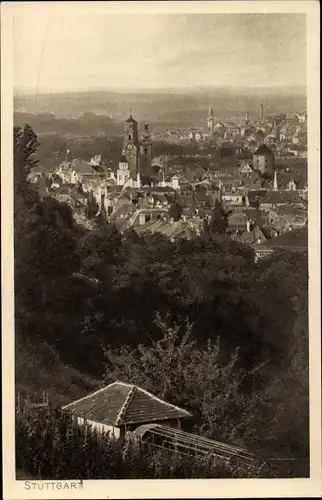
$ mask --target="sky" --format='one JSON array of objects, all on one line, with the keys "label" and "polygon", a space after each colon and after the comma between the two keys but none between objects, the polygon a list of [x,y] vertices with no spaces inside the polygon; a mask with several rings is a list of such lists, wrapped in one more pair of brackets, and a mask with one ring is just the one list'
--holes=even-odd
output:
[{"label": "sky", "polygon": [[81,14],[34,11],[14,14],[14,87],[17,92],[59,92],[75,90],[104,89],[193,89],[197,87],[293,87],[306,85],[306,35],[305,14],[248,14],[132,15],[83,13]]}]

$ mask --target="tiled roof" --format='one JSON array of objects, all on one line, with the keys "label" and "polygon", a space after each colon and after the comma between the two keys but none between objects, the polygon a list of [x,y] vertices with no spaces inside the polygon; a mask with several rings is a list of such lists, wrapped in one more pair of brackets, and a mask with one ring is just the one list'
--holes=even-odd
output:
[{"label": "tiled roof", "polygon": [[270,148],[269,148],[264,144],[262,144],[254,153],[254,155],[273,155],[273,153]]},{"label": "tiled roof", "polygon": [[120,206],[115,208],[115,210],[112,215],[114,219],[115,217],[117,218],[122,216],[131,215],[133,214],[134,208],[132,203],[125,203]]},{"label": "tiled roof", "polygon": [[135,227],[134,229],[136,233],[140,234],[150,230],[150,228],[156,224],[156,222],[160,222],[161,221],[150,220],[150,221],[142,225]]},{"label": "tiled roof", "polygon": [[256,202],[257,198],[260,201],[265,197],[268,191],[268,190],[264,189],[262,190],[258,189],[260,190],[249,190],[248,193],[248,199],[250,203],[252,203]]},{"label": "tiled roof", "polygon": [[190,413],[185,410],[165,402],[148,392],[136,386],[117,381],[79,400],[67,405],[63,409],[67,410],[76,416],[100,423],[118,426],[134,423],[143,423],[183,418],[191,416]]},{"label": "tiled roof", "polygon": [[307,217],[307,213],[305,209],[297,207],[298,206],[288,205],[284,205],[276,208],[276,213],[281,216],[289,215],[292,216],[300,215],[304,217]]},{"label": "tiled roof", "polygon": [[94,168],[91,167],[86,161],[82,160],[73,160],[71,164],[71,168],[77,171],[77,173],[84,174],[97,175],[97,173]]},{"label": "tiled roof", "polygon": [[280,204],[287,203],[302,203],[302,200],[296,191],[286,191],[288,190],[277,191],[271,190],[270,192],[269,190],[261,201],[263,203],[270,203],[275,204],[282,203]]},{"label": "tiled roof", "polygon": [[259,238],[261,241],[265,241],[267,239],[261,229],[258,225],[256,225],[249,231],[245,231],[240,237],[240,241],[246,244],[251,245],[258,241]]},{"label": "tiled roof", "polygon": [[162,226],[156,231],[170,238],[183,232],[184,228],[182,226],[182,221],[178,221],[173,223],[168,222]]},{"label": "tiled roof", "polygon": [[147,231],[152,233],[157,232],[158,232],[159,228],[168,223],[164,220],[158,219],[151,222],[153,223],[151,225],[149,222],[142,226],[139,226],[136,228],[135,229],[136,231],[139,230],[139,233],[141,227],[143,228],[141,231],[142,232],[143,232]]},{"label": "tiled roof", "polygon": [[283,247],[286,248],[299,248],[308,249],[308,230],[307,225],[306,227],[292,230],[284,233],[278,236],[267,241],[262,247],[273,248]]}]

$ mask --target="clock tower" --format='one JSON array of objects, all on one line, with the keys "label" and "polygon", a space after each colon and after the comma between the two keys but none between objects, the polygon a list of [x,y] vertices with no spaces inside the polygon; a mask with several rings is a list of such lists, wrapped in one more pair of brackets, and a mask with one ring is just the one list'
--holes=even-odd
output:
[{"label": "clock tower", "polygon": [[139,146],[138,127],[138,123],[133,119],[131,111],[130,116],[124,123],[123,144],[123,154],[127,161],[130,172],[131,175],[139,173]]}]

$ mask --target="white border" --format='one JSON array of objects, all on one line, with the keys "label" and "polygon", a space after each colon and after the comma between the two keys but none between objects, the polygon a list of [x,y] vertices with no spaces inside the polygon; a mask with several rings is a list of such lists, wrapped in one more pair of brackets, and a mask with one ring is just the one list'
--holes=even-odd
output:
[{"label": "white border", "polygon": [[[78,498],[85,499],[110,498],[193,498],[234,497],[240,498],[255,497],[282,497],[321,496],[321,343],[320,320],[320,241],[319,178],[320,168],[319,153],[320,149],[319,82],[319,2],[310,1],[260,2],[233,1],[219,2],[49,2],[1,3],[1,61],[2,65],[1,84],[1,167],[2,191],[1,195],[2,213],[2,337],[3,423],[4,499]],[[17,9],[21,12],[31,9],[78,13],[103,12],[133,14],[172,13],[307,13],[308,109],[308,156],[309,172],[308,177],[309,199],[309,286],[310,358],[310,404],[311,478],[305,479],[195,480],[110,480],[84,481],[83,490],[25,490],[24,481],[15,481],[14,450],[14,333],[13,266],[13,214],[12,143],[13,109],[12,101],[13,85],[13,36],[12,25],[13,13]]]}]

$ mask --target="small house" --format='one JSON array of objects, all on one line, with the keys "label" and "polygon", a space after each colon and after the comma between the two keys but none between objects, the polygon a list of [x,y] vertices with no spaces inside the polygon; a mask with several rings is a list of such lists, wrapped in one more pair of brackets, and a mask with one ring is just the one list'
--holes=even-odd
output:
[{"label": "small house", "polygon": [[152,423],[165,425],[171,427],[180,428],[182,420],[192,416],[188,411],[166,402],[145,390],[132,384],[116,381],[101,389],[61,408],[77,419],[78,425],[87,425],[100,432],[104,432],[109,433],[111,437],[123,439],[127,433],[133,431],[138,427],[144,424]]}]

